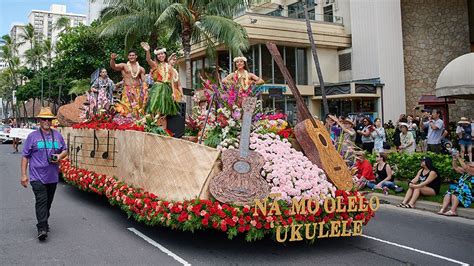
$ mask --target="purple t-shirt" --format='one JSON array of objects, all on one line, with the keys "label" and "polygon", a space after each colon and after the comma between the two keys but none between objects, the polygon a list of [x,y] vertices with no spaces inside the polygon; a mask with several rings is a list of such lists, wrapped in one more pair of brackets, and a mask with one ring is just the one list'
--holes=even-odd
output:
[{"label": "purple t-shirt", "polygon": [[[44,140],[39,130],[36,130],[28,135],[28,136],[23,147],[23,156],[29,159],[29,171],[30,181],[39,181],[44,184],[58,183],[59,165],[55,163],[49,163],[48,158],[53,154],[58,154],[67,149],[66,145],[63,138],[60,133],[54,130],[48,133],[43,132]],[[51,132],[54,134],[54,148],[53,145]]]}]

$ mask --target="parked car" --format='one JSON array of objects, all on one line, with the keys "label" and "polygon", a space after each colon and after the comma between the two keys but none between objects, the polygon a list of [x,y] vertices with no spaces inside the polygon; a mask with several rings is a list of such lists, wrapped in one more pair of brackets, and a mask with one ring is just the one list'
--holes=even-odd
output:
[{"label": "parked car", "polygon": [[7,125],[0,125],[0,141],[2,144],[6,144],[10,143],[10,145],[13,141],[13,139],[9,137],[10,130],[11,128]]}]

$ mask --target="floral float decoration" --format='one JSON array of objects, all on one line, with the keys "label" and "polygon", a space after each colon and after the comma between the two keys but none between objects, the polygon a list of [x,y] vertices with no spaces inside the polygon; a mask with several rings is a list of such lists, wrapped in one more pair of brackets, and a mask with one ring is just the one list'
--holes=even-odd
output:
[{"label": "floral float decoration", "polygon": [[[260,175],[267,181],[271,191],[270,199],[256,200],[255,204],[239,206],[232,204],[226,204],[211,200],[196,199],[180,201],[166,201],[166,195],[155,195],[144,188],[136,187],[121,181],[120,177],[109,176],[73,166],[69,160],[62,161],[60,167],[64,181],[82,190],[106,196],[111,205],[118,206],[131,217],[150,226],[159,225],[182,231],[191,231],[211,229],[225,232],[230,240],[240,234],[249,242],[261,239],[268,235],[280,242],[306,239],[312,242],[318,238],[357,235],[362,234],[362,226],[369,222],[378,206],[378,199],[374,198],[368,200],[357,191],[348,191],[338,190],[327,178],[323,169],[312,163],[302,152],[297,150],[292,141],[293,131],[284,114],[276,113],[272,110],[264,110],[259,100],[253,116],[250,140],[250,149],[261,154],[266,160]],[[203,85],[203,94],[206,98],[208,108],[197,105],[186,119],[186,134],[190,136],[202,137],[204,145],[222,150],[239,148],[242,113],[242,98],[259,95],[259,89],[239,89],[231,85],[220,85],[205,81]],[[73,129],[135,130],[170,136],[173,134],[161,128],[154,117],[146,114],[139,119],[116,116],[112,113],[102,112],[81,123],[74,125]]]}]

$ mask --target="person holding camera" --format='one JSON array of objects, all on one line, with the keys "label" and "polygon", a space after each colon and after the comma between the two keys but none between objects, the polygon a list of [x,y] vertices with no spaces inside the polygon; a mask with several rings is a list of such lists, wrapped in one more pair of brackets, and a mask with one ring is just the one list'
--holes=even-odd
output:
[{"label": "person holding camera", "polygon": [[[470,162],[469,164],[466,164],[463,159],[454,149],[452,153],[453,158],[452,162],[452,166],[455,171],[461,175],[457,181],[452,183],[449,188],[444,197],[442,206],[438,214],[449,216],[457,216],[457,208],[460,202],[466,208],[471,207],[472,201],[472,190],[474,171],[474,163]],[[450,210],[448,210],[449,203],[451,206]]]},{"label": "person holding camera", "polygon": [[[50,215],[50,209],[54,196],[59,177],[59,160],[63,159],[68,155],[67,147],[61,134],[51,128],[52,121],[55,117],[52,113],[50,107],[42,107],[37,117],[41,128],[29,134],[25,142],[23,149],[23,156],[21,162],[21,185],[26,188],[30,182],[35,198],[35,207],[36,213],[38,234],[38,238],[41,242],[47,238],[49,229],[48,219]],[[27,167],[29,171],[29,175],[27,172]]]},{"label": "person holding camera", "polygon": [[[432,115],[428,117],[428,121],[423,123],[423,127],[428,129],[427,139],[428,149],[426,150],[436,153],[441,153],[442,149],[441,140],[443,136],[444,128],[444,124],[443,120],[440,119],[441,113],[441,111],[434,109],[431,114]],[[426,117],[426,114],[423,116]]]},{"label": "person holding camera", "polygon": [[374,148],[374,140],[372,134],[375,130],[375,128],[373,125],[371,120],[367,117],[366,116],[363,120],[364,128],[361,130],[357,130],[357,133],[361,135],[362,147],[362,149],[370,153],[372,153],[372,152]]},{"label": "person holding camera", "polygon": [[466,154],[466,149],[469,160],[469,162],[472,162],[472,139],[474,135],[474,132],[473,128],[474,126],[469,119],[465,117],[461,117],[461,119],[458,123],[457,129],[456,130],[456,134],[457,134],[459,138],[459,142],[461,157],[464,158]]}]

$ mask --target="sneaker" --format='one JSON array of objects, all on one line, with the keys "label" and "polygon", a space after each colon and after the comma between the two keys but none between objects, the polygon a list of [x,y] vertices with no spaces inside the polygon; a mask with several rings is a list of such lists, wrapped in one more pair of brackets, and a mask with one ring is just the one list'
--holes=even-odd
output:
[{"label": "sneaker", "polygon": [[384,195],[388,195],[389,193],[388,188],[386,187],[383,188],[383,193]]},{"label": "sneaker", "polygon": [[397,186],[395,188],[395,192],[398,193],[400,193],[404,191],[403,187]]},{"label": "sneaker", "polygon": [[38,238],[40,241],[44,241],[47,237],[48,236],[46,231],[44,230],[40,230],[38,233]]}]

